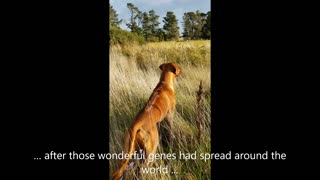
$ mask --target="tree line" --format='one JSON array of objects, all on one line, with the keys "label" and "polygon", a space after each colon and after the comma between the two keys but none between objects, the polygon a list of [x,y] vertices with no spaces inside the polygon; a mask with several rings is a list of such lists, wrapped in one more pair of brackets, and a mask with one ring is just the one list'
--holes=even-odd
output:
[{"label": "tree line", "polygon": [[[179,40],[180,30],[178,24],[178,20],[175,14],[171,11],[167,12],[165,17],[162,20],[164,24],[162,28],[159,27],[160,23],[159,21],[159,17],[154,10],[152,10],[145,12],[140,11],[138,7],[131,3],[127,3],[127,7],[130,13],[130,18],[126,24],[130,32],[121,29],[120,24],[124,22],[123,20],[118,18],[118,14],[109,3],[109,15],[110,37],[111,44],[120,44],[127,43],[124,41],[134,41],[142,43],[146,41],[148,42],[163,41],[175,40]],[[203,13],[197,10],[196,12],[188,12],[184,13],[183,18],[183,25],[182,36],[185,40],[192,39],[190,40],[201,39],[211,39],[211,12]]]}]

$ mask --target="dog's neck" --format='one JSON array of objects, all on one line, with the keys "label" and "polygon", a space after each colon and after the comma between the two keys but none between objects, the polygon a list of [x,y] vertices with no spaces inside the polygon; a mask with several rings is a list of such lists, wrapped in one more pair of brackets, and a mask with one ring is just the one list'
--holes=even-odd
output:
[{"label": "dog's neck", "polygon": [[167,84],[173,89],[173,84],[175,76],[173,73],[169,72],[164,72],[166,73],[162,73],[160,78],[160,82],[162,83],[166,83]]}]

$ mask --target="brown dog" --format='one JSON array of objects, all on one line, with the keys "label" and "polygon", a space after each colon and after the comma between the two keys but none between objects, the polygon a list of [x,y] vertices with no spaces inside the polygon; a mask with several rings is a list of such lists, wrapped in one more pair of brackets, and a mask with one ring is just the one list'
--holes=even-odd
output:
[{"label": "brown dog", "polygon": [[[181,74],[181,69],[177,64],[173,63],[164,63],[159,67],[162,71],[160,81],[154,90],[152,94],[147,103],[142,110],[138,113],[129,129],[127,129],[125,137],[124,149],[124,153],[128,153],[130,158],[132,154],[133,154],[137,147],[139,147],[145,150],[145,157],[147,158],[151,153],[155,153],[159,143],[159,135],[157,127],[157,123],[161,122],[164,119],[166,119],[171,129],[172,124],[173,115],[175,108],[175,95],[173,85],[175,78]],[[123,159],[120,167],[117,171],[113,173],[113,178],[117,180],[121,178],[123,174],[129,163],[129,159]]]}]

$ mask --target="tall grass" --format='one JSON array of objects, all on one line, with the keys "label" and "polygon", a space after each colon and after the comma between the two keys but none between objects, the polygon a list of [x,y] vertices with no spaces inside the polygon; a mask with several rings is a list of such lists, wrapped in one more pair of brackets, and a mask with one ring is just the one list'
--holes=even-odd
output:
[{"label": "tall grass", "polygon": [[[182,70],[182,74],[176,80],[175,84],[176,102],[177,102],[172,131],[175,137],[172,147],[162,146],[158,147],[157,153],[175,153],[178,155],[179,151],[186,153],[192,153],[196,151],[199,153],[210,153],[210,137],[211,115],[210,103],[211,99],[210,88],[210,41],[190,41],[186,42],[178,42],[150,43],[145,45],[119,46],[114,46],[110,48],[110,107],[109,121],[110,129],[110,153],[120,153],[123,149],[124,135],[125,129],[129,127],[134,117],[145,104],[159,80],[161,72],[159,68],[160,64],[167,62],[177,62],[180,66]],[[196,160],[186,160],[177,158],[176,160],[156,160],[155,166],[160,166],[164,167],[169,164],[169,171],[175,171],[179,173],[175,175],[165,174],[142,174],[142,179],[210,179],[210,161]],[[196,94],[200,80],[203,80],[203,92],[204,90],[202,120],[203,126],[201,138],[201,144],[197,143],[197,105]],[[110,160],[110,176],[119,166],[119,160]],[[126,171],[126,175],[127,179],[133,179],[137,177],[135,167]]]}]

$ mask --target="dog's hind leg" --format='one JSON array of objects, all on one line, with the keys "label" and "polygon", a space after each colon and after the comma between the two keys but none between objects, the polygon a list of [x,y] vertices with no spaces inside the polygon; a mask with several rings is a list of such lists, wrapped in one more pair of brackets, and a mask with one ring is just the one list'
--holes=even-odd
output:
[{"label": "dog's hind leg", "polygon": [[146,162],[147,166],[151,163],[155,162],[154,155],[156,152],[157,148],[159,144],[159,134],[157,128],[158,127],[154,127],[153,132],[152,130],[150,134],[149,135],[149,139],[146,145],[148,146],[145,148],[146,152]]}]

